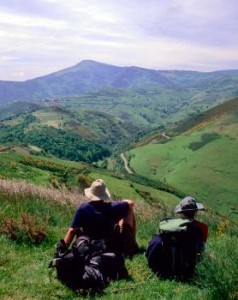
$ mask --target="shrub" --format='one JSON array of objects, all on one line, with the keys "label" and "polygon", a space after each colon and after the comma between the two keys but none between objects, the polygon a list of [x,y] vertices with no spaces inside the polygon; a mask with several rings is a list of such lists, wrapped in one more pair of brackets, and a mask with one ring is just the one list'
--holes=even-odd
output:
[{"label": "shrub", "polygon": [[8,217],[3,213],[2,212],[1,217],[2,221],[0,227],[0,233],[5,234],[11,239],[21,242],[23,241],[30,242],[34,244],[38,244],[42,242],[46,237],[47,227],[46,225],[40,225],[46,221],[44,220],[40,220],[34,216],[27,213],[22,213],[21,215],[21,219],[17,220],[12,217]]},{"label": "shrub", "polygon": [[209,288],[211,292],[211,299],[238,299],[238,250],[237,245],[238,239],[234,236],[222,236],[212,241],[210,247],[211,247],[204,259],[198,266],[198,281],[201,286],[205,288]]},{"label": "shrub", "polygon": [[78,180],[78,185],[80,186],[81,190],[82,190],[91,185],[93,181],[93,179],[87,175],[85,174],[79,174],[78,177],[77,182]]}]

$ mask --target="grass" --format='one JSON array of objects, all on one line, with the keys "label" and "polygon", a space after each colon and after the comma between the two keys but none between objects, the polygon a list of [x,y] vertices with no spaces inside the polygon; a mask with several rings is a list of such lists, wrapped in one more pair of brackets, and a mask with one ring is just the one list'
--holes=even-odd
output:
[{"label": "grass", "polygon": [[171,139],[163,144],[151,144],[133,149],[128,152],[130,159],[130,166],[136,173],[155,180],[160,180],[188,194],[191,194],[215,209],[219,207],[219,212],[229,215],[235,210],[237,211],[237,184],[238,172],[236,167],[238,160],[236,153],[237,151],[237,144],[238,128],[233,124],[222,122],[210,124],[195,130],[191,130]]},{"label": "grass", "polygon": [[30,181],[36,184],[45,185],[49,183],[49,179],[50,175],[48,171],[26,165],[21,163],[21,160],[27,155],[11,152],[12,151],[4,153],[0,153],[0,178],[10,179],[12,178],[28,180],[30,179]]},{"label": "grass", "polygon": [[7,149],[6,152],[0,152],[0,178],[5,179],[9,179],[13,178],[18,179],[22,179],[28,182],[47,187],[63,187],[71,188],[77,186],[77,174],[85,173],[88,168],[88,164],[85,163],[69,161],[65,160],[61,160],[54,157],[46,157],[37,155],[31,155],[28,153],[22,154],[22,148],[18,149]]},{"label": "grass", "polygon": [[[0,180],[0,193],[1,211],[9,217],[18,218],[22,212],[28,213],[38,218],[39,221],[47,227],[47,235],[43,242],[37,245],[28,241],[12,240],[4,234],[0,235],[1,246],[0,251],[0,297],[5,300],[14,299],[18,300],[47,299],[79,299],[78,295],[63,286],[54,277],[54,273],[51,278],[48,273],[48,263],[54,252],[54,246],[57,241],[64,236],[73,215],[76,206],[84,198],[79,194],[64,192],[58,190],[39,187],[25,182]],[[237,229],[230,224],[224,225],[221,219],[209,210],[206,214],[201,214],[200,218],[209,224],[210,233],[206,256],[204,260],[199,266],[198,274],[193,284],[183,284],[175,281],[163,280],[155,277],[148,267],[144,254],[140,254],[131,259],[125,260],[130,275],[130,279],[113,282],[105,290],[104,294],[93,297],[88,296],[84,299],[197,299],[236,299],[238,290],[237,279],[237,246]],[[158,229],[158,223],[164,212],[158,208],[158,203],[148,203],[136,198],[136,213],[138,228],[137,235],[138,243],[142,248],[146,248],[149,240]],[[125,184],[124,180],[119,181],[113,178],[111,182],[121,185],[121,193]],[[119,187],[116,196],[121,198]],[[144,188],[137,186],[138,190]]]}]

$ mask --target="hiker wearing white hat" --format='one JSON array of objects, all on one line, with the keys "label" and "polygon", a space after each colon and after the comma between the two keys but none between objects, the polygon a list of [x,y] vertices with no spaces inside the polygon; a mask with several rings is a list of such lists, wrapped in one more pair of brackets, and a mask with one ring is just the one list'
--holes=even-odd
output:
[{"label": "hiker wearing white hat", "polygon": [[[88,201],[80,205],[77,209],[70,227],[68,230],[64,239],[66,246],[70,245],[75,236],[86,235],[93,239],[105,239],[109,241],[110,247],[113,248],[120,248],[124,255],[131,256],[138,251],[138,246],[136,242],[136,226],[133,208],[135,203],[131,200],[127,199],[120,201],[109,201],[111,196],[103,180],[101,179],[97,179],[92,183],[90,187],[85,189],[84,193]],[[116,235],[119,240],[111,239],[111,237]],[[110,240],[114,241],[110,244]]]}]

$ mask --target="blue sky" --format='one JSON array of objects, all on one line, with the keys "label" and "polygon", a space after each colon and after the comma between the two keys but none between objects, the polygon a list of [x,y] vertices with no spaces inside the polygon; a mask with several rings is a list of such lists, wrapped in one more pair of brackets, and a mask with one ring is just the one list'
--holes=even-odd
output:
[{"label": "blue sky", "polygon": [[119,66],[136,66],[154,69],[170,69],[208,71],[227,69],[238,69],[238,0],[118,0],[1,0],[0,5],[0,80],[25,80],[48,74],[74,65],[83,60],[90,59]]}]

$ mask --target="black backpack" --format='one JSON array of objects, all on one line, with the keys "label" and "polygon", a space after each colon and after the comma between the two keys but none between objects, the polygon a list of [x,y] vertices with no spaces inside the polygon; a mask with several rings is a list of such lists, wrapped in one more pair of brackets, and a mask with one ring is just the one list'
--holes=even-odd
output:
[{"label": "black backpack", "polygon": [[160,228],[159,233],[154,236],[150,241],[146,251],[146,255],[149,266],[157,275],[166,278],[171,278],[181,280],[189,280],[193,278],[196,264],[200,254],[202,245],[202,239],[200,230],[195,226],[193,220],[168,218],[161,221],[159,226]]},{"label": "black backpack", "polygon": [[99,292],[103,290],[105,286],[110,280],[114,280],[118,278],[125,278],[128,274],[125,265],[124,258],[120,253],[112,252],[108,252],[107,249],[106,241],[102,239],[100,240],[93,240],[86,236],[80,236],[73,245],[71,250],[64,253],[56,253],[54,258],[51,262],[49,267],[55,267],[58,280],[71,289],[95,292]]}]

